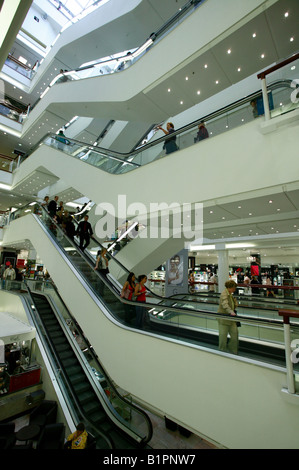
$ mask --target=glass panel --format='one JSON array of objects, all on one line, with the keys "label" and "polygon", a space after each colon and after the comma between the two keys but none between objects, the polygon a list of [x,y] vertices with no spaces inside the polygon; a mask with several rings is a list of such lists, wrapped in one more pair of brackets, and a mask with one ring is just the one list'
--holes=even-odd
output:
[{"label": "glass panel", "polygon": [[[167,137],[162,137],[139,148],[139,149],[127,154],[123,154],[93,146],[67,138],[61,138],[57,135],[46,136],[39,145],[44,144],[64,152],[73,157],[81,160],[104,171],[114,174],[122,174],[136,169],[143,165],[150,163],[160,158],[170,155],[167,143]],[[202,140],[208,137],[210,138],[237,127],[245,124],[251,121],[257,117],[251,103],[255,99],[261,100],[261,92],[257,92],[251,95],[205,117],[204,121],[200,120],[194,122],[178,130],[176,136],[176,146],[171,148],[171,152],[183,149],[193,145],[203,145]],[[293,90],[290,80],[282,80],[276,82],[268,88],[271,93],[275,93],[276,99],[278,101],[288,94],[290,95]]]},{"label": "glass panel", "polygon": [[271,118],[287,113],[299,107],[299,83],[298,76],[299,60],[296,60],[273,72],[266,77],[267,83],[272,83],[285,81],[288,86],[283,89],[279,88],[274,88],[269,96],[268,94],[271,114]]},{"label": "glass panel", "polygon": [[65,325],[70,331],[72,336],[76,341],[79,346],[87,364],[89,365],[89,373],[94,376],[96,382],[104,391],[118,418],[137,435],[145,438],[150,434],[149,424],[145,418],[144,413],[141,413],[139,409],[132,406],[132,399],[127,393],[123,392],[123,395],[118,393],[107,374],[102,367],[95,355],[88,341],[84,336],[79,326],[71,316],[64,303],[58,294],[52,283],[47,281],[39,284],[37,281],[27,280],[26,284],[30,289],[31,292],[36,292],[40,293],[41,291],[53,300],[53,304],[57,307],[65,323]]},{"label": "glass panel", "polygon": [[[219,316],[217,303],[204,305],[193,300],[162,299],[153,295],[144,305],[137,302],[130,302],[120,298],[119,294],[128,276],[127,270],[118,263],[113,257],[109,257],[109,273],[106,277],[94,270],[94,256],[91,245],[89,252],[80,252],[75,243],[70,241],[59,227],[53,222],[45,211],[41,209],[39,219],[50,237],[54,238],[60,247],[64,248],[65,253],[73,265],[110,312],[118,321],[131,327],[153,332],[163,336],[172,337],[196,344],[200,344],[213,349],[218,349],[218,322]],[[266,312],[262,309],[239,307],[238,314],[242,326],[239,330],[240,344],[240,355],[276,364],[285,365],[285,360],[282,353],[284,348],[283,337],[283,323],[276,310]],[[15,213],[17,217],[28,214],[25,207]],[[274,354],[272,350],[274,345]]]}]

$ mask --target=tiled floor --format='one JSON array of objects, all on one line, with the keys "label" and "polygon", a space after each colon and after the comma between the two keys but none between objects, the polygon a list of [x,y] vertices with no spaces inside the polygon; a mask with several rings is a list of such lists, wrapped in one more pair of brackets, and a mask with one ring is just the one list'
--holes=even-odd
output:
[{"label": "tiled floor", "polygon": [[147,413],[152,421],[153,429],[153,436],[151,440],[148,445],[154,449],[217,449],[217,447],[196,435],[192,434],[188,437],[183,436],[178,430],[172,431],[166,428],[165,424],[163,419],[147,411]]},{"label": "tiled floor", "polygon": [[[153,436],[151,440],[148,444],[152,449],[181,449],[179,450],[188,449],[217,449],[217,447],[209,442],[194,434],[192,434],[188,437],[183,436],[178,430],[172,431],[166,428],[165,423],[163,419],[147,411],[153,426]],[[26,415],[15,420],[15,432],[28,424],[30,416]],[[24,444],[23,442],[17,441],[16,445]]]}]

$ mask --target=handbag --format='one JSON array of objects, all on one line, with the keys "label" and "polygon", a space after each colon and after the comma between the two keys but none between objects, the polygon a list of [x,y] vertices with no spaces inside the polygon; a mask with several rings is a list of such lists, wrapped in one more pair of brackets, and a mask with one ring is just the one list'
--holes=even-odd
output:
[{"label": "handbag", "polygon": [[125,289],[124,293],[122,290],[121,295],[121,297],[127,299],[129,299],[130,294],[130,290],[129,289]]}]

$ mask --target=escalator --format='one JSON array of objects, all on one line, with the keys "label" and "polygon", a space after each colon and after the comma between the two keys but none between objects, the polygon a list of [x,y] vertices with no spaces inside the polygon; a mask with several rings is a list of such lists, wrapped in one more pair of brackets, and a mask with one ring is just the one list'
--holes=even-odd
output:
[{"label": "escalator", "polygon": [[[58,367],[63,373],[68,386],[72,393],[70,398],[73,407],[77,409],[78,420],[85,422],[88,431],[91,426],[91,430],[96,440],[98,449],[105,449],[109,448],[120,449],[129,449],[144,448],[152,435],[152,428],[151,423],[145,412],[141,410],[134,405],[120,397],[110,380],[107,376],[103,375],[100,384],[104,392],[101,400],[95,390],[82,365],[82,363],[76,354],[51,304],[46,296],[39,293],[34,292],[30,289],[30,294],[43,328],[48,341],[54,353]],[[110,395],[113,391],[114,396],[118,395],[118,402],[123,401],[123,405],[130,410],[130,416],[137,413],[139,418],[139,422],[143,424],[142,429],[135,428],[130,422],[126,422],[115,411],[115,415],[120,419],[119,427],[112,420],[105,409],[100,401],[109,403],[106,393]],[[146,433],[143,432],[147,429]]]},{"label": "escalator", "polygon": [[[140,305],[136,302],[130,302],[120,298],[120,291],[128,272],[114,259],[110,257],[109,266],[110,273],[105,277],[96,272],[94,268],[95,262],[86,254],[81,252],[76,245],[76,243],[69,240],[59,227],[54,225],[48,214],[41,208],[40,214],[27,215],[26,207],[16,212],[17,219],[11,225],[16,226],[18,233],[23,233],[25,237],[32,238],[33,245],[43,235],[43,247],[47,241],[48,250],[52,246],[68,266],[76,277],[80,278],[85,287],[86,295],[92,297],[102,312],[106,311],[116,325],[135,330],[135,306]],[[164,299],[157,296],[145,304],[147,323],[143,326],[143,331],[157,336],[161,338],[169,338],[203,346],[212,350],[216,350],[218,341],[218,320],[222,315],[201,308],[195,303],[182,300]],[[283,325],[280,319],[258,318],[250,308],[247,315],[239,315],[242,326],[240,341],[240,355],[270,364],[285,366],[283,335]],[[50,269],[51,259],[46,259],[47,254],[44,250],[42,254],[46,264]],[[293,336],[298,338],[298,324],[293,323]],[[126,305],[131,307],[131,319],[127,319]],[[53,270],[54,282],[57,269],[56,262]],[[26,221],[26,227],[18,224]],[[248,333],[244,334],[247,327]]]}]

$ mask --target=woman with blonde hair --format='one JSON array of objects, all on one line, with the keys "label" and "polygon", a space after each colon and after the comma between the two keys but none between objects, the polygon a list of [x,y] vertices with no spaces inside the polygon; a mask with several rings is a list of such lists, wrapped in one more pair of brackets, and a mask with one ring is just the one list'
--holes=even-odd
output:
[{"label": "woman with blonde hair", "polygon": [[[226,352],[230,352],[234,354],[238,354],[238,329],[237,322],[230,319],[229,320],[223,319],[219,319],[219,350]],[[225,283],[225,288],[220,297],[218,312],[222,315],[226,315],[230,317],[236,317],[237,300],[233,297],[233,293],[235,292],[237,285],[234,280],[230,280]],[[228,342],[228,334],[230,338]]]}]

